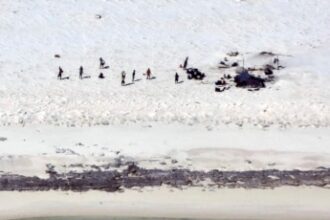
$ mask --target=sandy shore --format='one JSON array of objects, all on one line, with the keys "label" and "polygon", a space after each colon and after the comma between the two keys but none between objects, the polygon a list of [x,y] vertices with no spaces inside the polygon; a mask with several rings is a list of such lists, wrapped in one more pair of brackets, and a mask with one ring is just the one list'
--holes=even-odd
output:
[{"label": "sandy shore", "polygon": [[45,192],[0,192],[0,219],[7,219],[50,216],[97,216],[154,217],[210,219],[263,219],[318,220],[330,218],[330,190],[318,188],[296,187],[284,187],[271,190],[259,190],[227,189],[209,190],[205,191],[201,188],[192,188],[183,190],[171,189],[164,187],[159,188],[147,188],[142,191],[138,189],[125,190],[123,193],[107,193],[95,191],[91,191],[84,193],[62,192],[51,191]]},{"label": "sandy shore", "polygon": [[[0,128],[1,134],[4,139],[0,144],[0,169],[3,173],[22,174],[22,175],[47,177],[45,170],[48,163],[55,165],[56,171],[65,172],[78,169],[76,165],[69,170],[70,165],[83,164],[81,170],[93,170],[92,166],[112,165],[116,158],[123,158],[123,162],[133,160],[145,168],[187,168],[193,170],[206,170],[215,169],[228,170],[297,169],[306,170],[329,166],[328,129],[291,129],[283,131],[275,129],[270,131],[234,128],[220,128],[212,130],[196,127],[154,126],[150,128],[133,127],[59,128]],[[164,187],[159,188],[125,189],[123,193],[108,193],[97,191],[81,193],[48,191],[44,192],[0,192],[0,219],[24,218],[42,216],[127,216],[211,219],[266,219],[313,220],[330,219],[330,190],[325,188],[305,187],[282,187],[271,190],[252,189],[248,190],[240,189],[190,188],[183,190]],[[239,132],[241,138],[236,138]]]},{"label": "sandy shore", "polygon": [[166,169],[177,168],[186,168],[192,170],[205,170],[220,169],[224,171],[260,170],[268,169],[291,170],[295,169],[306,170],[313,170],[322,167],[330,167],[329,128],[307,129],[292,129],[282,130],[274,128],[263,130],[254,128],[246,129],[234,127],[221,127],[211,130],[199,126],[192,127],[180,125],[156,125],[151,127],[135,126],[119,126],[80,128],[46,127],[0,127],[0,135],[5,140],[0,142],[0,171],[29,176],[49,177],[45,174],[46,164],[50,163],[56,166],[57,171],[67,172],[71,170],[78,171],[78,167],[69,169],[70,165],[84,164],[83,170],[90,170],[90,166],[97,165],[112,164],[117,159],[137,162],[141,167]]}]

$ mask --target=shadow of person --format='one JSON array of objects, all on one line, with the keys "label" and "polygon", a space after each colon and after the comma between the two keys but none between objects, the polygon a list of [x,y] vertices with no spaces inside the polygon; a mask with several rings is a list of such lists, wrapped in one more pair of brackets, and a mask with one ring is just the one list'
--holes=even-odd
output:
[{"label": "shadow of person", "polygon": [[123,84],[123,86],[129,86],[135,84],[133,83],[125,83],[127,84]]},{"label": "shadow of person", "polygon": [[70,77],[68,76],[67,77],[63,77],[59,80],[69,80]]}]

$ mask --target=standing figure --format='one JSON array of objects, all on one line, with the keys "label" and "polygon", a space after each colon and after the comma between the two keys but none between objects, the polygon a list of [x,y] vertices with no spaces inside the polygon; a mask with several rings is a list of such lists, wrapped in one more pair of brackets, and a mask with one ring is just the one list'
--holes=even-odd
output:
[{"label": "standing figure", "polygon": [[148,68],[146,73],[147,75],[147,79],[149,79],[150,81],[151,77],[151,72],[150,68]]},{"label": "standing figure", "polygon": [[183,65],[183,69],[186,69],[188,64],[189,57],[186,57],[186,58]]},{"label": "standing figure", "polygon": [[124,71],[122,71],[121,76],[122,77],[121,84],[122,86],[125,85],[126,72]]},{"label": "standing figure", "polygon": [[135,81],[135,78],[136,72],[137,71],[133,70],[132,77],[132,83],[136,82]]},{"label": "standing figure", "polygon": [[102,57],[99,58],[100,64],[100,69],[104,68],[105,62]]},{"label": "standing figure", "polygon": [[62,80],[62,75],[63,71],[61,67],[59,67],[59,72],[57,76],[58,79],[61,80]]},{"label": "standing figure", "polygon": [[277,70],[279,70],[279,59],[280,58],[276,57],[273,62],[277,67]]},{"label": "standing figure", "polygon": [[175,78],[175,83],[176,85],[179,81],[179,76],[177,72],[176,71]]},{"label": "standing figure", "polygon": [[79,78],[82,79],[83,79],[83,68],[84,67],[80,66],[79,71]]}]

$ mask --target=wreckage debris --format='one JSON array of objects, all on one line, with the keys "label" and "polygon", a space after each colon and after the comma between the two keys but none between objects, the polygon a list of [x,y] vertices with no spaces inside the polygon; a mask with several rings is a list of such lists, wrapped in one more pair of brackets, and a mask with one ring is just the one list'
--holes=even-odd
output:
[{"label": "wreckage debris", "polygon": [[245,69],[240,69],[237,76],[235,76],[234,81],[236,83],[236,87],[251,88],[264,88],[265,86],[265,80],[260,77],[257,77],[252,75]]},{"label": "wreckage debris", "polygon": [[265,56],[265,55],[269,56],[273,56],[277,55],[272,52],[267,51],[263,51],[258,54],[261,55]]},{"label": "wreckage debris", "polygon": [[190,81],[192,79],[199,80],[203,80],[205,77],[206,76],[205,73],[200,72],[197,68],[188,68],[187,70],[186,68],[187,77]]}]

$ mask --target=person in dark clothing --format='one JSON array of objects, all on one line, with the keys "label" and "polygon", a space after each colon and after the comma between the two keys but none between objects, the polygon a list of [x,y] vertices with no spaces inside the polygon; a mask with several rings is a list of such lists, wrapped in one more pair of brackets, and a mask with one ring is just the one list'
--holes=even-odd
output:
[{"label": "person in dark clothing", "polygon": [[278,57],[276,57],[273,62],[277,67],[277,70],[279,70],[279,62],[280,62]]},{"label": "person in dark clothing", "polygon": [[100,79],[104,79],[105,77],[103,73],[101,72],[98,77]]},{"label": "person in dark clothing", "polygon": [[126,72],[124,71],[122,71],[121,76],[122,77],[121,84],[122,86],[125,85]]},{"label": "person in dark clothing", "polygon": [[63,71],[61,67],[59,67],[59,72],[57,76],[58,79],[61,80],[62,80],[62,77]]},{"label": "person in dark clothing", "polygon": [[189,57],[186,57],[186,58],[183,65],[183,69],[186,69],[188,64]]},{"label": "person in dark clothing", "polygon": [[179,81],[179,76],[177,72],[176,71],[175,78],[175,83],[176,85]]},{"label": "person in dark clothing", "polygon": [[135,78],[136,72],[137,71],[133,70],[132,77],[132,83],[136,82],[135,81]]},{"label": "person in dark clothing", "polygon": [[83,68],[84,67],[80,66],[79,71],[79,78],[82,79],[83,79]]},{"label": "person in dark clothing", "polygon": [[148,68],[146,73],[147,75],[147,79],[149,79],[150,81],[151,77],[151,72],[150,68]]},{"label": "person in dark clothing", "polygon": [[100,69],[102,69],[104,67],[105,63],[105,62],[102,57],[100,59],[99,57],[100,65]]}]

